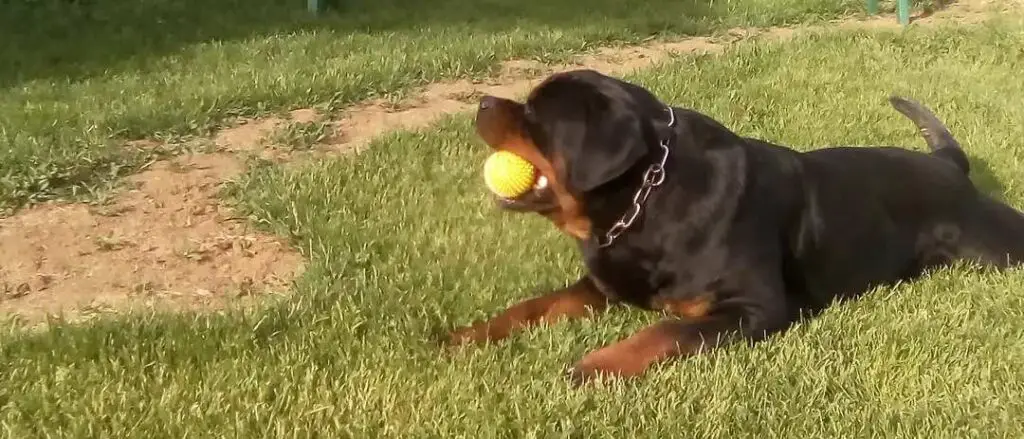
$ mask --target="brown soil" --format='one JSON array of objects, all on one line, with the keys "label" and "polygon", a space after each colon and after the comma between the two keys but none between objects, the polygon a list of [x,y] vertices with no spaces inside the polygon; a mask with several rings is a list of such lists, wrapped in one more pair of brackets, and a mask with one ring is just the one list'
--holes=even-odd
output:
[{"label": "brown soil", "polygon": [[201,306],[222,305],[231,300],[274,291],[286,292],[289,282],[302,266],[302,259],[280,239],[250,230],[244,219],[233,218],[230,212],[218,203],[216,192],[224,179],[241,170],[239,162],[229,154],[196,154],[156,163],[147,170],[130,178],[130,188],[108,203],[98,205],[60,204],[31,208],[0,222],[1,293],[5,296],[0,302],[0,313],[19,313],[30,319],[61,310],[95,311],[136,305]]},{"label": "brown soil", "polygon": [[[284,160],[294,155],[266,143],[269,137],[286,123],[318,121],[324,116],[311,109],[298,109],[283,117],[243,121],[218,133],[213,139],[217,152],[186,155],[155,163],[129,179],[128,187],[104,204],[54,203],[30,207],[0,222],[0,315],[16,315],[31,321],[59,311],[73,318],[140,307],[176,308],[219,307],[268,293],[286,293],[294,276],[301,272],[304,262],[298,253],[283,240],[251,229],[219,202],[217,194],[222,183],[244,171],[243,156],[251,153]],[[604,48],[566,65],[551,66],[527,61],[505,62],[502,73],[486,83],[459,81],[431,85],[404,102],[373,101],[351,106],[330,123],[332,135],[316,149],[327,154],[357,150],[373,137],[387,131],[426,126],[446,114],[471,110],[479,96],[488,94],[518,98],[550,73],[584,66],[617,75],[644,68],[679,53],[719,52],[734,41],[748,38],[787,39],[799,30],[788,28],[732,30],[719,37],[702,37],[627,47]],[[956,4],[914,22],[923,24],[938,21],[977,21],[989,6],[982,0]],[[898,28],[894,16],[886,16],[864,20],[835,22],[840,27],[875,28]]]}]

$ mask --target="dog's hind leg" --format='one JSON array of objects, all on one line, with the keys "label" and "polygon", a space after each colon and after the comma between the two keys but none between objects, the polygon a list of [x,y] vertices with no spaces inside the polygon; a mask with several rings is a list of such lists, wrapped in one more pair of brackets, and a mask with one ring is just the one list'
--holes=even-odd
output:
[{"label": "dog's hind leg", "polygon": [[1014,208],[984,196],[979,199],[975,209],[971,210],[964,222],[963,234],[960,240],[960,256],[964,259],[968,259],[1001,268],[1024,263],[1024,214]]},{"label": "dog's hind leg", "polygon": [[[1024,263],[1024,214],[1007,205],[982,195],[968,212],[963,223],[962,235],[959,240],[959,257],[976,261],[988,265],[1003,267]],[[942,121],[927,107],[911,99],[897,96],[890,96],[889,101],[894,108],[913,122],[921,132],[933,156],[951,162],[966,175],[970,170],[968,158],[961,146]]]}]

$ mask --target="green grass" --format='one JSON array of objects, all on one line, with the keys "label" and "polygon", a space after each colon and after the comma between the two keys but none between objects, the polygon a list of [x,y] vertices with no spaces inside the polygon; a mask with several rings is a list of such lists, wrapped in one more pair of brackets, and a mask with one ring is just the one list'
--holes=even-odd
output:
[{"label": "green grass", "polygon": [[115,0],[1,2],[0,73],[0,212],[38,201],[97,191],[153,153],[122,148],[123,139],[153,137],[175,141],[180,136],[206,133],[231,116],[251,116],[293,107],[313,105],[329,110],[373,95],[396,94],[429,81],[488,74],[502,59],[533,58],[551,62],[602,43],[637,41],[651,35],[705,33],[741,25],[776,25],[834,17],[862,8],[855,0],[726,0],[705,3],[701,0],[649,0],[638,6],[617,0],[523,0],[512,2],[492,0],[342,0],[343,8],[319,18],[309,17],[301,0],[146,0],[131,2]]},{"label": "green grass", "polygon": [[[4,331],[0,336],[0,431],[6,437],[698,437],[1022,437],[1024,426],[1024,270],[999,273],[961,267],[940,271],[922,281],[880,290],[858,302],[844,305],[754,348],[735,346],[714,355],[666,365],[635,382],[573,391],[559,373],[586,352],[653,322],[656,316],[633,310],[526,332],[497,345],[445,355],[433,344],[440,331],[487,315],[542,288],[562,285],[580,273],[572,244],[537,217],[500,214],[487,203],[478,168],[487,152],[462,114],[423,131],[395,133],[377,140],[364,154],[286,167],[258,166],[231,191],[258,224],[290,237],[311,261],[293,299],[262,311],[216,315],[158,315],[53,327],[49,332]],[[882,143],[924,147],[912,124],[888,106],[885,98],[892,90],[923,100],[947,122],[977,163],[979,183],[1024,207],[1020,166],[1024,91],[1021,22],[996,26],[887,33],[848,33],[811,36],[783,45],[749,44],[721,55],[683,58],[629,78],[656,91],[665,100],[703,110],[744,134],[757,135],[805,149],[835,143]]]}]

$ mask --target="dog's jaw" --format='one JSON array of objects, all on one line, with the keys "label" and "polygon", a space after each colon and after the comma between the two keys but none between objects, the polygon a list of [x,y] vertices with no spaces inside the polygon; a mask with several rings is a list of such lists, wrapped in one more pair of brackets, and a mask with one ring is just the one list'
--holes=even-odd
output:
[{"label": "dog's jaw", "polygon": [[558,206],[554,196],[551,190],[546,177],[542,175],[538,177],[533,187],[525,194],[515,198],[496,197],[496,203],[500,209],[518,212],[534,212],[543,214],[552,211]]}]

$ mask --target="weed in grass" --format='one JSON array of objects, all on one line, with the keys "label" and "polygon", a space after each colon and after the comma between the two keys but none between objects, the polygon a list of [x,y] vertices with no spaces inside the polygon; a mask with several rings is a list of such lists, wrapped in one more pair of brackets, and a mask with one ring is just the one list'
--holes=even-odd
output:
[{"label": "weed in grass", "polygon": [[103,236],[98,236],[94,238],[94,242],[98,250],[102,252],[109,251],[115,251],[134,244],[130,241],[126,240],[112,234]]},{"label": "weed in grass", "polygon": [[265,142],[271,145],[281,146],[293,151],[308,150],[324,140],[331,135],[331,126],[328,122],[320,121],[311,121],[309,122],[290,122],[275,131]]}]

